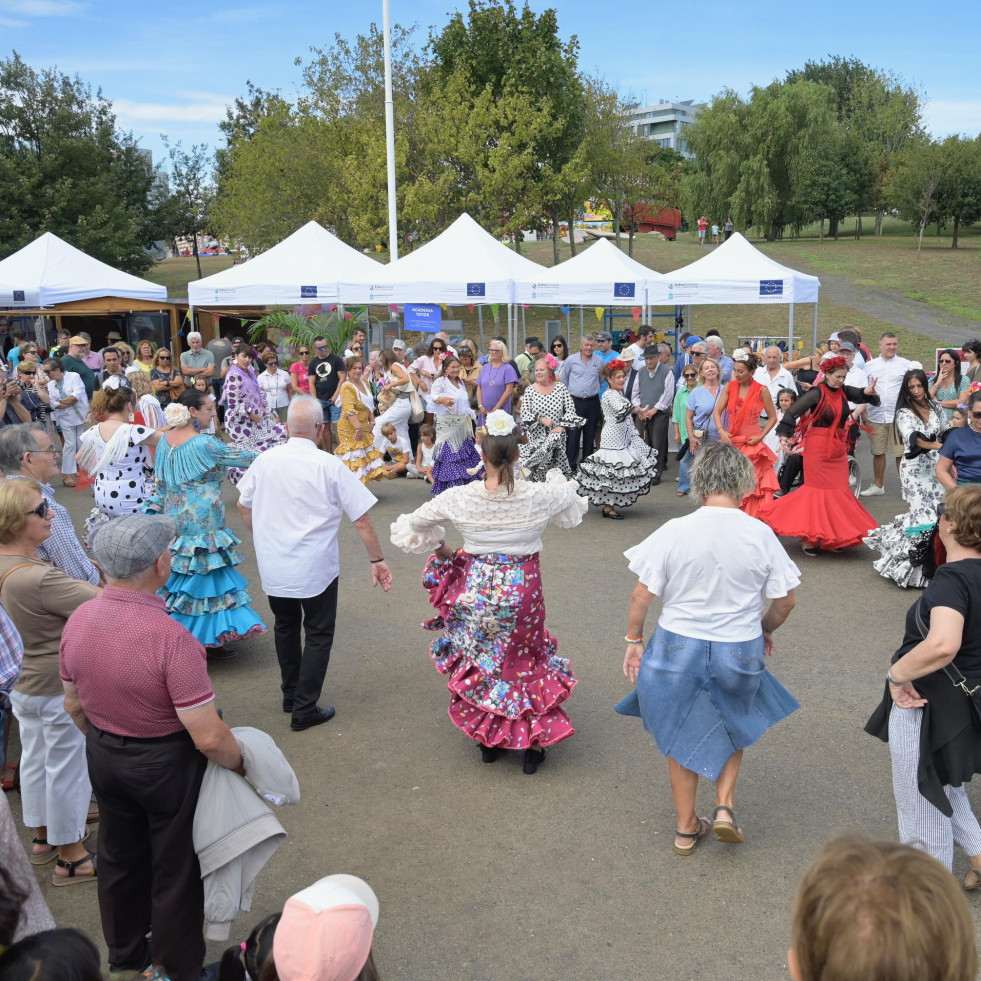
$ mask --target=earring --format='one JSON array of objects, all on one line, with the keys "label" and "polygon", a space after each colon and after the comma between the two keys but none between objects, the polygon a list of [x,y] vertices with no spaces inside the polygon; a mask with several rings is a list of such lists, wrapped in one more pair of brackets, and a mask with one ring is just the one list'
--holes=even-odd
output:
[{"label": "earring", "polygon": [[192,425],[195,431],[200,431],[200,425],[197,418],[192,417]]}]

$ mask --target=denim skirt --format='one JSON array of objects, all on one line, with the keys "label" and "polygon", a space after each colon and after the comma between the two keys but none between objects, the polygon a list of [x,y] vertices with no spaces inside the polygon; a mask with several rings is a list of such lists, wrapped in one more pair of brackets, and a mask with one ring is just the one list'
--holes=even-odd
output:
[{"label": "denim skirt", "polygon": [[658,626],[644,653],[637,680],[636,704],[630,696],[616,708],[623,714],[639,714],[647,731],[653,736],[661,753],[688,769],[714,781],[731,755],[755,743],[767,729],[799,708],[799,703],[765,667],[763,635],[746,642],[726,642],[695,639],[671,632]]}]

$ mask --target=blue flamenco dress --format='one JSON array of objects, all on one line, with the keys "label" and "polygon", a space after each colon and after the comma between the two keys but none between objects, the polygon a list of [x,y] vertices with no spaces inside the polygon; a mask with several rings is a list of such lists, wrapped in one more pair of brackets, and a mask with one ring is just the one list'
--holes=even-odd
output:
[{"label": "blue flamenco dress", "polygon": [[199,433],[174,449],[165,437],[158,443],[155,460],[156,484],[142,509],[150,513],[165,513],[177,523],[177,536],[170,547],[173,554],[171,576],[159,593],[165,600],[171,617],[186,628],[206,648],[257,636],[265,631],[265,625],[251,607],[247,580],[233,568],[243,560],[236,547],[241,540],[226,527],[222,483],[228,468],[246,468],[257,454],[229,446],[214,436]]}]

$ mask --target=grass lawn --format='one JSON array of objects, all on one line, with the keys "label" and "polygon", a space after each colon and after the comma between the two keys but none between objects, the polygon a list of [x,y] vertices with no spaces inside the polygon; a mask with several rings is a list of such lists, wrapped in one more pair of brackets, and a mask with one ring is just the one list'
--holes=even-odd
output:
[{"label": "grass lawn", "polygon": [[[939,238],[931,228],[924,237],[922,253],[918,258],[909,226],[887,218],[882,238],[866,233],[860,241],[853,238],[854,219],[842,225],[839,241],[818,240],[816,226],[797,238],[771,243],[753,239],[753,244],[784,265],[803,264],[816,271],[837,275],[863,286],[895,292],[959,314],[981,318],[981,227],[963,230],[959,249],[951,250],[949,232]],[[766,334],[787,336],[788,312],[787,306],[693,306],[691,328],[700,334],[715,327],[731,349],[739,336]],[[900,352],[931,366],[936,342],[931,338],[904,329],[850,307],[821,299],[817,307],[820,338],[847,324],[859,329],[873,352],[875,335],[892,328],[900,335]],[[670,272],[705,255],[692,232],[673,243],[650,237],[635,238],[634,258],[660,272]],[[187,282],[198,279],[194,258],[169,258],[158,262],[146,278],[166,286],[171,296],[186,296]],[[543,335],[545,320],[566,319],[556,308],[531,307],[524,312],[528,334]],[[812,329],[812,307],[804,304],[795,309],[795,345],[809,348]],[[522,254],[546,266],[553,265],[551,242],[527,243]],[[447,309],[446,318],[464,320],[466,334],[477,337],[477,313],[460,307]],[[206,277],[232,266],[232,257],[202,257],[202,271]],[[495,330],[492,312],[484,310],[485,341],[492,333],[503,332],[507,310],[499,310],[499,328]],[[593,309],[585,309],[583,324],[586,332],[600,328]],[[579,340],[579,310],[571,312],[570,338]],[[372,318],[387,318],[387,310],[383,307],[371,309]],[[671,318],[653,321],[671,328]],[[629,318],[616,321],[618,327],[632,324]],[[388,255],[372,255],[384,263]],[[562,247],[564,257],[570,255],[567,245]]]}]

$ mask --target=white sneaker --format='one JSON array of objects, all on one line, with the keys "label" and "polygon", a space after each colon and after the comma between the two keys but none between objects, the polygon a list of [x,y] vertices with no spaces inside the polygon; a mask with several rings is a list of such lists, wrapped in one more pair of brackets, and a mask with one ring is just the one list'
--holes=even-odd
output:
[{"label": "white sneaker", "polygon": [[860,492],[860,496],[865,497],[885,495],[884,488],[873,484]]},{"label": "white sneaker", "polygon": [[857,477],[852,473],[849,477],[849,484],[850,488],[854,488],[857,484]]}]

